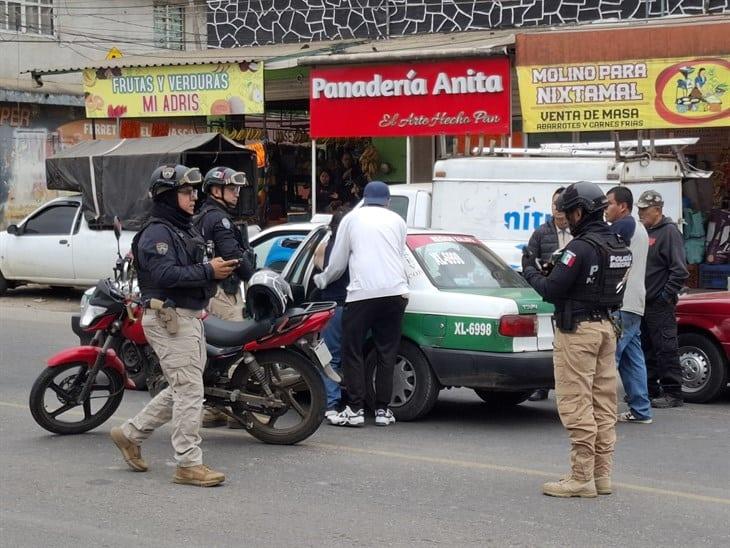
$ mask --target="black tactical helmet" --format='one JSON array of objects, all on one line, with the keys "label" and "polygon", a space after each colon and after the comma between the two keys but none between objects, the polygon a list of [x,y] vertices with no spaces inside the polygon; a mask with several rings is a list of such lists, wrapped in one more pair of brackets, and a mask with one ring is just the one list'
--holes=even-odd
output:
[{"label": "black tactical helmet", "polygon": [[151,198],[155,199],[156,197],[169,190],[176,190],[186,185],[196,186],[202,182],[202,177],[198,168],[189,168],[183,165],[168,164],[158,167],[153,173],[150,180],[149,194]]},{"label": "black tactical helmet", "polygon": [[225,186],[229,185],[240,186],[247,186],[248,183],[245,174],[224,166],[220,166],[212,169],[207,172],[203,181],[202,190],[207,193],[212,185],[218,185]]},{"label": "black tactical helmet", "polygon": [[559,196],[556,203],[556,209],[561,212],[567,212],[580,207],[589,215],[603,210],[608,207],[608,202],[607,198],[599,186],[594,183],[586,181],[579,181],[568,186]]}]

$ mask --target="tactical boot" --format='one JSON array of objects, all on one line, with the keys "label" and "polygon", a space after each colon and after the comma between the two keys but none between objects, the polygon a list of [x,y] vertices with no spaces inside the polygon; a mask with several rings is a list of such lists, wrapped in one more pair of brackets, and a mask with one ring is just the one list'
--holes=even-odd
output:
[{"label": "tactical boot", "polygon": [[226,426],[228,418],[226,414],[217,409],[210,407],[204,407],[202,418],[202,427],[207,428],[211,428],[221,426]]},{"label": "tactical boot", "polygon": [[596,492],[600,495],[608,495],[612,494],[611,478],[607,476],[608,477],[596,477],[595,482]]},{"label": "tactical boot", "polygon": [[148,470],[148,466],[142,458],[140,447],[127,438],[120,427],[116,426],[111,429],[110,434],[113,441],[122,453],[124,460],[131,469],[138,472],[144,472]]},{"label": "tactical boot", "polygon": [[548,482],[543,485],[543,493],[548,496],[561,497],[565,498],[572,497],[593,498],[597,496],[596,486],[594,480],[584,481],[580,481],[568,476],[556,482]]},{"label": "tactical boot", "polygon": [[222,473],[212,470],[203,464],[189,467],[177,467],[176,472],[173,478],[173,482],[180,484],[200,486],[203,487],[210,487],[218,485],[225,481],[225,477]]}]

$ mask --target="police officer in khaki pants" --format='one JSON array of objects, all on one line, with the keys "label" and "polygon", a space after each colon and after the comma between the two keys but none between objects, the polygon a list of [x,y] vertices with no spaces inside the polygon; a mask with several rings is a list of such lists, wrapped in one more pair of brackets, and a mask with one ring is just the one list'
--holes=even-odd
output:
[{"label": "police officer in khaki pants", "polygon": [[571,185],[562,193],[556,205],[559,211],[565,212],[573,239],[566,247],[553,269],[547,274],[539,271],[529,253],[523,257],[523,276],[542,297],[555,305],[554,369],[556,398],[561,421],[568,431],[571,443],[571,472],[561,480],[543,484],[543,493],[550,496],[565,497],[591,497],[612,492],[611,477],[615,439],[615,426],[617,406],[617,386],[615,357],[616,333],[611,320],[611,312],[621,307],[628,272],[633,258],[621,237],[611,233],[602,216],[608,200],[598,186],[589,182],[579,182]]},{"label": "police officer in khaki pants", "polygon": [[224,475],[203,465],[199,434],[203,401],[203,385],[202,376],[206,355],[201,313],[215,289],[215,281],[228,277],[238,264],[236,260],[225,261],[219,257],[207,261],[204,242],[191,223],[201,177],[199,170],[179,165],[160,166],[152,175],[150,189],[153,205],[151,218],[135,237],[132,244],[142,298],[147,307],[142,322],[147,339],[160,360],[161,368],[169,384],[134,417],[119,427],[112,428],[111,436],[131,470],[143,472],[149,468],[141,455],[140,446],[155,429],[172,420],[172,440],[177,466],[173,482],[207,487],[221,484],[225,479]]},{"label": "police officer in khaki pants", "polygon": [[195,225],[206,242],[213,242],[215,254],[227,259],[239,259],[239,265],[229,277],[218,282],[218,288],[208,305],[209,312],[219,318],[232,321],[243,321],[243,310],[244,304],[241,292],[241,282],[248,282],[255,269],[255,257],[248,241],[246,225],[240,228],[234,224],[231,216],[238,202],[240,189],[248,184],[244,173],[222,166],[211,169],[205,176],[202,187],[206,197],[195,219]]},{"label": "police officer in khaki pants", "polygon": [[[240,189],[247,185],[246,174],[221,166],[209,170],[204,177],[202,188],[206,198],[194,220],[195,225],[205,241],[213,244],[214,254],[225,259],[239,259],[239,265],[227,278],[219,281],[216,293],[210,300],[207,309],[213,315],[222,319],[232,321],[243,321],[243,311],[244,303],[241,291],[241,282],[248,282],[255,269],[255,256],[248,242],[247,231],[245,224],[240,230],[234,223],[231,216],[238,202]],[[203,428],[227,425],[231,428],[243,428],[240,423],[226,416],[222,411],[205,406],[202,419]]]}]

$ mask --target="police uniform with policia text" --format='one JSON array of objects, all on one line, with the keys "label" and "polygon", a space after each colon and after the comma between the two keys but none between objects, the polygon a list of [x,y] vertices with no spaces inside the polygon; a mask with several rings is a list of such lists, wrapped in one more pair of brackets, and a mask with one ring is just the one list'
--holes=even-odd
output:
[{"label": "police uniform with policia text", "polygon": [[146,308],[142,323],[147,340],[159,359],[162,371],[169,385],[156,396],[134,417],[111,431],[111,436],[130,468],[142,472],[149,468],[141,456],[140,445],[160,426],[172,420],[172,441],[177,467],[173,480],[177,483],[205,486],[217,485],[225,480],[224,475],[203,465],[199,431],[203,400],[203,368],[207,359],[201,314],[215,288],[215,280],[229,275],[234,265],[219,258],[208,261],[205,251],[205,243],[192,224],[192,214],[201,178],[199,170],[179,165],[167,165],[159,168],[152,175],[150,194],[153,199],[152,217],[133,239],[132,248],[138,273],[139,288]]},{"label": "police uniform with policia text", "polygon": [[[246,226],[240,227],[236,226],[231,218],[230,213],[235,207],[240,188],[247,185],[245,174],[226,167],[217,167],[210,170],[205,176],[202,189],[207,195],[195,220],[195,224],[206,242],[212,242],[215,254],[227,260],[234,259],[239,261],[238,267],[229,277],[218,282],[218,288],[208,305],[209,312],[219,318],[232,321],[243,321],[243,299],[241,289],[241,282],[248,282],[255,269],[255,258],[247,237]],[[219,190],[214,195],[213,190],[216,186]]]},{"label": "police uniform with policia text", "polygon": [[571,473],[561,480],[544,484],[543,491],[547,495],[565,497],[594,497],[598,494],[610,494],[617,406],[617,388],[615,354],[616,346],[616,331],[611,319],[611,312],[620,308],[632,255],[620,236],[611,233],[602,215],[608,200],[598,186],[588,181],[569,185],[557,202],[558,210],[566,212],[573,237],[547,276],[537,268],[533,257],[523,256],[523,275],[530,285],[547,301],[555,305],[554,371],[556,400],[561,421],[568,431],[571,444]]}]

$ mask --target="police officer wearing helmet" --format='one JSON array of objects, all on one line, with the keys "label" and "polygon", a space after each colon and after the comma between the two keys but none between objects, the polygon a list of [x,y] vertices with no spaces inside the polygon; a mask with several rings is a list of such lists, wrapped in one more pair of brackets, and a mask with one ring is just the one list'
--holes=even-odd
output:
[{"label": "police officer wearing helmet", "polygon": [[543,494],[561,497],[594,497],[598,494],[610,494],[617,406],[616,395],[616,332],[610,320],[611,312],[620,308],[632,255],[619,235],[611,234],[602,214],[607,205],[607,198],[597,185],[589,182],[579,182],[570,185],[561,195],[556,205],[558,210],[565,212],[573,236],[549,274],[539,271],[532,256],[523,256],[523,276],[545,300],[555,305],[554,373],[557,404],[562,423],[568,431],[571,443],[571,473],[559,481],[544,483]]},{"label": "police officer wearing helmet", "polygon": [[204,178],[202,189],[207,196],[195,220],[196,226],[206,241],[212,241],[216,254],[228,260],[234,259],[239,261],[237,268],[230,276],[219,282],[217,291],[210,301],[207,309],[214,315],[224,320],[243,321],[243,300],[240,289],[241,281],[247,282],[255,270],[255,261],[253,252],[249,245],[245,225],[242,232],[233,222],[230,215],[237,205],[240,191],[243,186],[248,186],[245,174],[226,167],[217,167],[210,170]]},{"label": "police officer wearing helmet", "polygon": [[138,273],[138,283],[146,308],[142,323],[147,339],[160,360],[160,366],[169,385],[150,401],[135,417],[112,429],[111,436],[130,468],[141,473],[149,469],[141,455],[140,446],[155,429],[172,420],[172,440],[177,466],[173,481],[177,483],[202,486],[212,486],[224,482],[224,475],[203,466],[199,432],[203,401],[203,385],[202,376],[206,353],[201,314],[215,288],[215,280],[226,279],[232,272],[236,263],[216,257],[208,262],[204,241],[191,223],[198,189],[202,179],[199,170],[179,165],[164,165],[155,170],[151,178],[150,193],[153,203],[151,218],[134,238],[132,248]]}]

